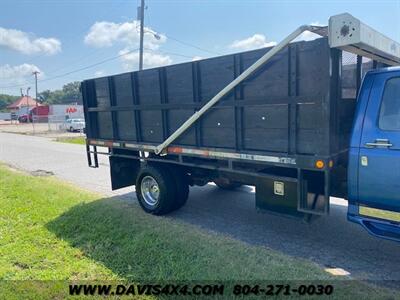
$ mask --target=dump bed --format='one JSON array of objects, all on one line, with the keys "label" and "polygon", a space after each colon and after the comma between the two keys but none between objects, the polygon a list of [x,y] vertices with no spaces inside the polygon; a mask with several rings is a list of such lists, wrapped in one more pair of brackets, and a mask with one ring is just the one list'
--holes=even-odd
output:
[{"label": "dump bed", "polygon": [[[348,149],[348,138],[354,113],[355,95],[347,101],[341,99],[341,51],[329,47],[327,37],[314,40],[292,43],[272,58],[269,62],[238,86],[173,143],[174,146],[183,146],[196,149],[216,149],[237,153],[265,154],[270,153],[285,157],[308,156],[331,157]],[[257,50],[146,70],[87,80],[82,83],[82,90],[86,121],[88,139],[123,142],[147,145],[159,145],[197,110],[271,48]]]}]

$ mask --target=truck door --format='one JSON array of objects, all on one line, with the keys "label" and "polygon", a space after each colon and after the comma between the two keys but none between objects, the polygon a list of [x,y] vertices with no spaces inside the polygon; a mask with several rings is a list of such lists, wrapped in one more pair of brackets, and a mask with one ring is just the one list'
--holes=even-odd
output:
[{"label": "truck door", "polygon": [[370,96],[363,127],[360,149],[359,180],[359,200],[369,206],[385,209],[400,211],[400,73],[385,72],[376,76]]},{"label": "truck door", "polygon": [[390,71],[376,74],[369,100],[364,121],[359,156],[358,181],[358,192],[359,216],[368,220],[362,224],[370,226],[369,230],[374,234],[395,239],[400,238],[400,123],[400,72]]}]

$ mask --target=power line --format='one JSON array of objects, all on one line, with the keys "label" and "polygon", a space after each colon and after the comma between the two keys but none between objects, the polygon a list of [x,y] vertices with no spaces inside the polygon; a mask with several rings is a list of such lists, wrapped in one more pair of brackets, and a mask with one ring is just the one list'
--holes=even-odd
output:
[{"label": "power line", "polygon": [[97,49],[93,51],[76,59],[71,61],[66,65],[59,67],[61,68],[54,69],[49,72],[46,72],[46,74],[53,74],[70,67],[70,66],[75,65],[79,62],[83,61],[85,58],[93,56],[93,54],[97,53],[100,51],[104,51],[104,49]]},{"label": "power line", "polygon": [[[215,55],[224,55],[221,53],[213,51],[197,46],[193,44],[176,39],[176,38],[169,35],[163,34],[165,36],[169,39],[182,44],[188,47],[191,47],[201,51],[209,53]],[[151,33],[154,35],[157,34],[157,36],[159,31],[155,30],[156,31],[152,30],[145,29],[146,32]]]},{"label": "power line", "polygon": [[[139,50],[138,48],[131,50],[122,54],[112,57],[106,59],[96,63],[77,69],[61,74],[48,78],[40,80],[37,81],[39,82],[44,82],[49,81],[67,76],[76,73],[89,69],[94,67],[108,62],[119,58],[124,56],[135,52]],[[192,59],[193,57],[178,53],[169,51],[157,50],[157,51],[149,48],[145,48],[146,50],[154,52],[158,52],[164,54],[168,54],[182,57]],[[32,83],[27,81],[26,80],[24,84],[20,84],[5,86],[0,86],[0,89],[7,89],[11,88],[22,87],[26,85],[26,84],[30,84]]]},{"label": "power line", "polygon": [[[0,86],[0,89],[9,89],[19,87],[23,87],[27,85],[33,84],[33,81],[29,81],[25,79],[24,82],[24,83],[14,85],[4,86]],[[26,78],[31,76],[31,74],[29,75],[27,75],[19,79],[21,79]]]},{"label": "power line", "polygon": [[[94,67],[108,62],[119,58],[132,53],[138,50],[138,48],[129,51],[119,55],[109,58],[93,64],[77,69],[59,75],[53,76],[53,77],[40,80],[37,82],[44,82],[64,77],[69,75],[72,74],[86,70]],[[25,85],[26,84],[17,84],[19,85],[4,86],[0,87],[1,89],[10,88],[21,87]]]},{"label": "power line", "polygon": [[53,78],[44,79],[39,82],[42,82],[47,81],[59,78],[75,73],[100,65],[105,63],[119,58],[134,52],[138,50],[138,48],[135,49],[116,56],[112,57],[96,63],[80,68],[66,73],[59,75],[51,77]]},{"label": "power line", "polygon": [[190,47],[195,48],[202,51],[207,52],[214,55],[224,55],[222,54],[217,52],[211,51],[207,49],[199,47],[195,45],[185,42],[182,41],[170,36],[171,35],[167,35],[167,39],[168,38],[182,44],[187,46]]},{"label": "power line", "polygon": [[156,52],[163,54],[168,54],[176,56],[178,56],[191,59],[193,58],[193,56],[189,56],[182,54],[174,52],[167,51],[161,50],[156,50],[148,48],[144,48],[149,51]]},{"label": "power line", "polygon": [[[84,67],[71,71],[45,79],[39,80],[39,82],[44,82],[60,78],[79,72],[86,70],[91,68],[105,63],[111,61],[139,50],[140,49],[135,49],[124,53],[104,60]],[[168,38],[174,41],[182,44],[188,47],[191,47],[199,50],[205,52],[215,55],[221,55],[223,54],[213,51],[209,50],[175,38],[167,34],[167,38]],[[191,59],[194,57],[178,53],[167,51],[158,50],[158,52]],[[6,89],[20,87],[24,86],[31,83],[26,80],[24,84],[11,85],[7,86],[1,86],[0,89]],[[50,72],[50,74],[61,70],[71,65],[71,64],[67,65]],[[89,55],[84,55],[86,56],[82,57],[72,63],[80,61]],[[145,48],[146,50],[155,51],[154,49]],[[25,76],[21,78],[29,77]],[[97,50],[93,52],[97,52]],[[39,57],[34,57],[37,58]]]},{"label": "power line", "polygon": [[[63,36],[62,49],[64,51],[71,48],[76,45],[71,42],[71,37],[75,37],[77,35],[73,31],[69,31]],[[99,19],[103,19],[110,14],[110,9],[115,10],[124,4],[127,4],[128,2],[124,0],[113,0],[113,4],[111,8],[109,8],[103,13],[96,17]],[[35,62],[40,58],[48,56],[46,53],[43,53],[35,55],[23,63],[31,64]],[[40,0],[46,2],[53,2],[58,4],[63,2],[63,0]],[[99,0],[101,1],[92,0],[90,4],[96,4],[96,2],[100,2],[104,1],[108,3],[109,0]],[[61,68],[51,72],[50,74],[54,72],[58,72],[60,69],[64,69],[70,65],[70,64]],[[26,0],[22,2],[33,2],[35,3],[39,0]],[[82,0],[65,0],[65,2],[73,2],[75,1],[78,2]],[[30,77],[30,74],[20,78]],[[102,49],[98,49],[92,53],[92,54]],[[87,28],[79,30],[82,31]],[[68,43],[64,43],[67,41]],[[76,61],[73,62],[76,63]]]},{"label": "power line", "polygon": [[[190,43],[186,42],[185,42],[174,37],[169,35],[170,34],[165,34],[165,35],[167,38],[179,43],[180,43],[188,47],[191,47],[201,51],[206,52],[213,55],[223,55],[223,54],[210,50],[206,49]],[[149,13],[147,12],[148,19],[150,20]],[[155,30],[155,34],[156,33],[161,31]],[[150,24],[151,22],[149,21],[148,23]]]},{"label": "power line", "polygon": [[[56,75],[50,78],[39,80],[39,82],[44,82],[56,79],[63,77],[97,66],[116,59],[137,51],[139,49],[135,49],[124,53],[104,60],[84,67],[71,71],[58,75]],[[189,43],[181,41],[175,38],[168,35],[167,37],[175,41],[190,47],[196,48],[196,49],[213,54],[222,55],[216,52],[210,51]],[[191,59],[194,57],[174,52],[158,50],[158,52]],[[25,83],[21,84],[5,86],[0,87],[2,89],[7,89],[11,88],[22,87],[27,84],[32,84],[26,80]],[[51,72],[50,74],[58,71],[64,69],[68,66],[65,66]],[[75,63],[82,60],[87,55],[73,62]],[[155,50],[148,48],[144,49],[149,50],[155,52]],[[25,76],[23,77],[29,77]]]}]

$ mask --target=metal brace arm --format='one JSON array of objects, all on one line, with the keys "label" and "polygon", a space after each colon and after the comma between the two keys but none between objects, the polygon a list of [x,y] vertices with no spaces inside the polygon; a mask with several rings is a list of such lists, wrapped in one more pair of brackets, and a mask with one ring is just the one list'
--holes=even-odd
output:
[{"label": "metal brace arm", "polygon": [[188,119],[172,134],[161,144],[156,147],[155,152],[157,154],[159,154],[182,134],[195,122],[206,112],[222,98],[239,84],[246,79],[255,71],[263,65],[286,46],[293,40],[305,31],[310,31],[322,35],[326,35],[326,27],[314,26],[302,25],[270,50],[235,79],[224,88],[208,102],[198,111],[196,112]]}]

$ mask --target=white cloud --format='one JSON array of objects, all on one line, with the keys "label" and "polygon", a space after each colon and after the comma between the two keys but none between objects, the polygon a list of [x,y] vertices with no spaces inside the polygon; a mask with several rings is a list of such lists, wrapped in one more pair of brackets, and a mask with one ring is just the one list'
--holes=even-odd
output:
[{"label": "white cloud", "polygon": [[[139,56],[138,51],[127,53],[139,47],[140,39],[139,29],[140,25],[138,21],[135,20],[131,22],[118,23],[102,21],[92,25],[84,39],[85,44],[90,46],[99,48],[106,47],[110,47],[116,45],[120,45],[124,46],[123,50],[119,51],[119,55],[123,55],[120,59],[125,70],[130,70],[137,69]],[[154,51],[159,49],[161,45],[165,43],[167,39],[165,35],[157,33],[149,27],[144,27],[144,46],[145,50],[143,60],[143,64],[145,68],[156,67],[171,64],[173,60],[168,56],[157,53]],[[146,49],[152,51],[152,52],[146,51]]]},{"label": "white cloud", "polygon": [[[109,47],[121,42],[124,46],[139,47],[139,36],[140,38],[139,30],[140,26],[138,21],[135,20],[132,22],[117,23],[104,21],[98,22],[92,25],[84,39],[84,41],[87,45],[100,48],[101,47]],[[166,42],[166,36],[161,34],[156,34],[150,27],[145,27],[144,42],[144,47],[154,50],[159,48],[160,45]]]},{"label": "white cloud", "polygon": [[20,65],[12,66],[8,64],[0,66],[0,79],[4,79],[8,80],[12,79],[16,79],[32,75],[32,72],[37,71],[41,72],[38,76],[42,76],[42,73],[39,68],[36,66],[32,64],[27,64],[25,63]]},{"label": "white cloud", "polygon": [[58,39],[54,38],[45,38],[41,37],[37,38],[25,32],[19,30],[11,29],[7,29],[0,26],[0,47],[5,47],[19,52],[25,54],[34,54],[41,53],[49,55],[55,54],[61,51],[61,43]]},{"label": "white cloud", "polygon": [[37,66],[31,64],[23,63],[25,64],[11,66],[13,65],[8,65],[10,64],[0,65],[0,75],[1,87],[8,87],[12,88],[15,85],[20,85],[33,86],[33,77],[32,72],[36,71],[40,72],[38,76],[40,78],[44,78],[44,75]]},{"label": "white cloud", "polygon": [[[155,53],[147,52],[143,52],[143,62],[144,68],[149,68],[162,66],[172,64],[172,59],[168,56]],[[127,49],[119,51],[119,55],[124,55],[120,58],[123,64],[123,68],[128,71],[135,69],[137,69],[138,65],[139,57],[139,52],[135,52],[127,53],[130,51]]]},{"label": "white cloud", "polygon": [[[309,31],[305,31],[298,37],[293,41],[310,41],[321,37],[320,35],[313,33]],[[326,26],[317,21],[318,22],[313,22],[309,25],[318,26]]]},{"label": "white cloud", "polygon": [[319,35],[308,31],[304,31],[306,32],[303,32],[300,36],[295,39],[295,41],[310,41],[316,39],[320,37]]},{"label": "white cloud", "polygon": [[262,34],[254,34],[253,36],[240,40],[235,40],[230,46],[230,48],[241,50],[248,50],[266,47],[270,47],[276,45],[276,42],[273,41],[267,42],[267,37]]},{"label": "white cloud", "polygon": [[205,59],[203,57],[199,56],[194,56],[192,59],[192,61],[195,61]]},{"label": "white cloud", "polygon": [[104,70],[99,70],[95,72],[94,75],[96,77],[100,77],[105,75],[105,74]]}]

